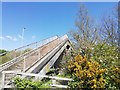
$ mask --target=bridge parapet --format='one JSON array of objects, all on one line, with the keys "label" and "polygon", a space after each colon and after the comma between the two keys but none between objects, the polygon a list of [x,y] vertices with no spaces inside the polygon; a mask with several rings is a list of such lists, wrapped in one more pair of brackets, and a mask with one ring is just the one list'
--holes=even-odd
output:
[{"label": "bridge parapet", "polygon": [[[12,50],[11,52],[20,51],[25,49],[26,48],[33,47],[33,49],[32,50],[25,53],[17,57],[16,57],[9,61],[1,65],[0,66],[0,72],[6,69],[12,65],[24,59],[24,56],[29,55],[27,54],[33,53],[36,49],[37,51],[38,47],[40,47],[44,46],[44,45],[49,43],[54,40],[58,38],[58,36],[55,36],[44,40],[32,43],[22,47]],[[10,52],[9,51],[9,53],[10,53]]]}]

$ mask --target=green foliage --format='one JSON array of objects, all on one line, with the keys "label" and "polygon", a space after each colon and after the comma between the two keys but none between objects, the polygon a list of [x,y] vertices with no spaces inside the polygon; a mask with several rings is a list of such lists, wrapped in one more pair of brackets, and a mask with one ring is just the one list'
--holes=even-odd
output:
[{"label": "green foliage", "polygon": [[[86,58],[82,58],[82,57],[78,55],[73,59],[72,58],[71,63],[67,64],[70,72],[66,72],[70,74],[71,74],[73,79],[75,80],[68,84],[73,88],[79,88],[80,85],[80,88],[91,88],[88,83],[89,82],[94,79],[94,83],[96,81],[98,84],[99,82],[99,80],[94,77],[100,76],[105,81],[104,88],[106,88],[119,89],[120,87],[120,62],[118,56],[119,58],[118,53],[119,55],[118,47],[114,45],[110,45],[103,43],[105,44],[100,44],[94,45],[93,49],[86,48],[88,49],[85,50],[86,56],[85,54]],[[95,73],[93,74],[90,72],[89,71],[90,68],[93,69],[94,72],[96,71],[99,72],[101,68],[101,70],[102,70],[106,69],[105,70],[104,74],[102,74],[102,77],[101,74],[95,74]],[[85,78],[85,75],[87,75],[95,78],[92,79],[88,78],[87,76]],[[86,67],[88,63],[92,65],[89,66],[91,67],[87,67],[87,69],[84,67]],[[100,87],[97,83],[96,85],[93,85],[94,88],[99,86]],[[98,66],[95,66],[97,64],[94,64],[97,63],[98,63],[98,65]],[[99,69],[98,70],[97,67],[99,66]],[[79,80],[78,77],[81,77]],[[92,63],[95,62],[93,65]],[[80,76],[83,75],[82,77]],[[103,67],[104,69],[102,69]],[[96,68],[97,70],[95,70]],[[88,82],[85,82],[86,81]]]},{"label": "green foliage", "polygon": [[41,86],[42,83],[39,81],[33,82],[30,80],[26,79],[22,79],[18,77],[14,79],[14,83],[17,88],[39,88],[37,87]]},{"label": "green foliage", "polygon": [[0,50],[0,54],[3,53],[7,52],[7,50],[1,49]]},{"label": "green foliage", "polygon": [[107,83],[106,87],[108,88],[112,88],[116,89],[120,88],[120,64],[119,55],[118,57],[119,52],[118,47],[114,45],[103,44],[99,44],[95,46],[94,45],[94,50],[92,51],[93,53],[92,59],[93,59],[100,63],[101,67],[106,68],[107,68],[107,69],[106,73],[104,77],[106,78]]},{"label": "green foliage", "polygon": [[39,80],[35,81],[30,80],[32,79],[27,79],[25,78],[23,79],[19,77],[15,77],[17,78],[14,78],[14,83],[15,87],[20,88],[26,89],[27,88],[32,88],[36,89],[41,88],[49,88],[51,87],[47,85],[51,83],[50,81],[45,84],[46,83]]},{"label": "green foliage", "polygon": [[120,65],[120,61],[118,59],[118,54],[119,52],[117,46],[113,46],[105,44],[99,44],[94,46],[94,50],[93,51],[92,50],[93,54],[92,58],[100,63],[101,63],[102,67],[104,67],[109,68],[113,66],[117,66]]},{"label": "green foliage", "polygon": [[23,51],[11,51],[9,52],[5,50],[0,50],[0,52],[8,52],[8,53],[2,56],[0,56],[0,64],[3,64],[7,62],[12,59],[21,55],[21,52],[23,54],[31,50],[32,49],[28,48]]},{"label": "green foliage", "polygon": [[114,67],[116,66],[109,68],[107,72],[106,73],[105,77],[107,81],[106,87],[109,88],[116,89],[120,89],[120,66],[118,66]]},{"label": "green foliage", "polygon": [[23,53],[25,53],[32,50],[31,48],[28,48],[24,50]]},{"label": "green foliage", "polygon": [[10,52],[9,52],[5,55],[0,57],[0,62],[1,60],[0,64],[1,64],[5,63],[14,58],[20,55],[20,51],[12,51]]}]

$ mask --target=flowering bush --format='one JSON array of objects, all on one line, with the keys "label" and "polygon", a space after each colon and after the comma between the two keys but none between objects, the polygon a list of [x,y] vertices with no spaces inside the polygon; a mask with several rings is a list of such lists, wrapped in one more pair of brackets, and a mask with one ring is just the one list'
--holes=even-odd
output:
[{"label": "flowering bush", "polygon": [[107,83],[106,84],[106,88],[110,88],[119,89],[120,87],[120,63],[119,56],[119,52],[118,48],[120,47],[113,45],[103,44],[99,44],[94,46],[94,50],[91,52],[93,52],[93,56],[91,58],[95,60],[100,63],[101,67],[103,68],[107,68],[106,72],[104,77],[105,77]]},{"label": "flowering bush", "polygon": [[70,74],[71,72],[73,79],[74,77],[74,81],[72,81],[69,85],[70,87],[75,88],[104,88],[106,84],[106,81],[103,77],[104,72],[105,74],[106,69],[101,69],[99,63],[97,63],[97,62],[90,59],[91,60],[87,60],[86,56],[82,57],[82,56],[78,54],[78,55],[73,58],[75,59],[68,62],[68,69]]},{"label": "flowering bush", "polygon": [[116,66],[120,65],[120,60],[118,60],[119,58],[119,54],[118,56],[119,52],[118,47],[113,45],[114,46],[112,46],[105,44],[99,44],[94,46],[94,50],[93,51],[92,50],[93,54],[92,58],[101,64],[102,67],[109,68],[112,66]]},{"label": "flowering bush", "polygon": [[85,54],[87,54],[83,57],[79,55],[79,54],[74,57],[74,59],[72,59],[68,64],[68,68],[70,74],[71,72],[73,79],[74,77],[74,81],[70,83],[70,86],[73,87],[77,87],[79,86],[81,88],[106,88],[119,89],[120,87],[120,67],[119,52],[118,47],[114,45],[102,44],[97,44],[91,49],[87,48],[85,51]]},{"label": "flowering bush", "polygon": [[120,88],[120,66],[115,66],[108,68],[105,76],[107,82],[106,87],[107,88],[118,89],[119,90]]}]

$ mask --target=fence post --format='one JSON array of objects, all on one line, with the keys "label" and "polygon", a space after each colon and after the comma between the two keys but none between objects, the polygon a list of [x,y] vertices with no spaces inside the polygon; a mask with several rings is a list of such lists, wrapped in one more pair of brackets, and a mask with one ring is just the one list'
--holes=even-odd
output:
[{"label": "fence post", "polygon": [[4,88],[5,80],[5,72],[2,72],[2,88]]},{"label": "fence post", "polygon": [[37,44],[38,52],[38,59],[40,59],[40,49],[39,51],[40,47],[39,49],[39,43]]},{"label": "fence post", "polygon": [[24,57],[24,65],[23,63],[24,67],[23,65],[23,71],[25,71],[25,55]]},{"label": "fence post", "polygon": [[38,56],[39,58],[37,59],[40,59],[40,47],[38,50]]}]

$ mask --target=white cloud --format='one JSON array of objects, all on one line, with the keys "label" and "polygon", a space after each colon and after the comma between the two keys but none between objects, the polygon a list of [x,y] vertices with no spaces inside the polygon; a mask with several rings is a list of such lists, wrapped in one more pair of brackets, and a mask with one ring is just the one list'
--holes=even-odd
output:
[{"label": "white cloud", "polygon": [[20,35],[17,36],[21,39],[22,39],[24,38]]},{"label": "white cloud", "polygon": [[17,41],[18,39],[16,37],[8,36],[7,34],[6,38],[13,41]]},{"label": "white cloud", "polygon": [[15,37],[11,40],[15,41],[19,40]]},{"label": "white cloud", "polygon": [[6,36],[6,38],[10,39],[11,40],[12,40],[12,36]]},{"label": "white cloud", "polygon": [[4,37],[0,36],[0,39],[2,40],[6,39]]},{"label": "white cloud", "polygon": [[32,39],[35,39],[36,37],[37,36],[32,36]]}]

